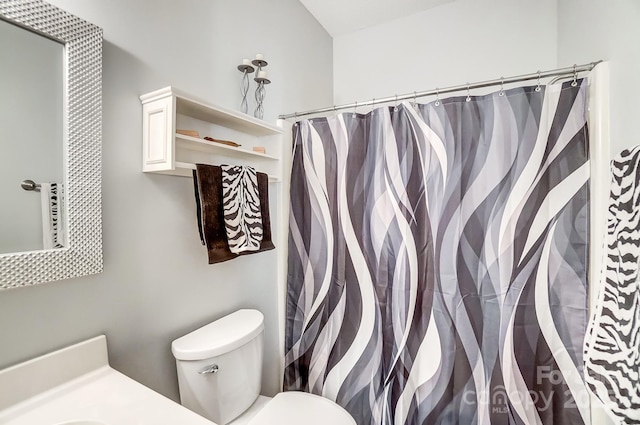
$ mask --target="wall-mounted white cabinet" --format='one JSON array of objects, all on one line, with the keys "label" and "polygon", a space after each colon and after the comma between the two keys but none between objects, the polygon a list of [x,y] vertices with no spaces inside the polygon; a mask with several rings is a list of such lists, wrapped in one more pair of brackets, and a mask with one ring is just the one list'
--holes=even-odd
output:
[{"label": "wall-mounted white cabinet", "polygon": [[[240,165],[248,165],[269,175],[271,181],[280,181],[282,177],[282,166],[284,130],[242,113],[196,100],[170,87],[162,89],[140,96],[143,107],[143,171],[148,172],[182,176],[191,176],[196,163]],[[206,136],[219,140],[231,141],[241,145],[236,147],[204,140]],[[198,131],[199,137],[193,137],[177,133],[178,130]],[[264,147],[266,152],[262,153],[253,151],[254,146]]]}]

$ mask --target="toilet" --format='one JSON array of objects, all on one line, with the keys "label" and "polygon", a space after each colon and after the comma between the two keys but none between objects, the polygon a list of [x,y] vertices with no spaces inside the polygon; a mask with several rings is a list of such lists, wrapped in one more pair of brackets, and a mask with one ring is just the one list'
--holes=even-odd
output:
[{"label": "toilet", "polygon": [[260,311],[243,308],[173,341],[172,352],[176,360],[180,396],[182,405],[219,425],[314,425],[356,425],[354,419],[341,407],[329,399],[307,393],[295,391],[279,393],[272,398],[260,396],[263,348],[264,317]]}]

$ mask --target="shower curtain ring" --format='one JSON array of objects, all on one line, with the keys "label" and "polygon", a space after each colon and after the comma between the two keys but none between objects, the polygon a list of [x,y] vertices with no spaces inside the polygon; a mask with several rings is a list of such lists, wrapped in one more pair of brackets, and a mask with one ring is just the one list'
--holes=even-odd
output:
[{"label": "shower curtain ring", "polygon": [[504,96],[504,77],[501,77],[501,87],[499,92],[499,96]]},{"label": "shower curtain ring", "polygon": [[571,84],[572,87],[576,87],[577,85],[577,66],[578,65],[574,64],[573,69],[573,80]]},{"label": "shower curtain ring", "polygon": [[357,110],[357,106],[358,102],[356,101],[354,105],[354,108],[352,116],[355,118],[357,113],[356,110]]},{"label": "shower curtain ring", "polygon": [[439,88],[436,88],[436,97],[435,106],[439,106],[440,104],[439,92]]},{"label": "shower curtain ring", "polygon": [[467,93],[466,102],[470,102],[471,101],[470,90],[470,83],[467,83]]},{"label": "shower curtain ring", "polygon": [[394,112],[395,111],[397,111],[398,107],[398,96],[396,93],[395,98]]},{"label": "shower curtain ring", "polygon": [[538,70],[537,85],[535,89],[536,92],[540,92],[541,90],[541,72],[542,71]]}]

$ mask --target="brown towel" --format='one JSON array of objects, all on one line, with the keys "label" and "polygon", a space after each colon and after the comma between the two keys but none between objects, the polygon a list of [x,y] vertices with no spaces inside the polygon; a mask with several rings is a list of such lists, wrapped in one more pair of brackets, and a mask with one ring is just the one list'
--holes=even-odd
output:
[{"label": "brown towel", "polygon": [[[222,171],[220,167],[206,164],[196,164],[196,170],[193,171],[195,196],[197,208],[198,224],[202,243],[207,247],[208,252],[209,264],[213,264],[230,260],[239,256],[229,251],[224,221],[224,215],[222,199]],[[263,173],[257,173],[263,229],[263,238],[259,250],[240,254],[245,255],[273,249],[275,248],[271,238],[268,189],[268,175]]]}]

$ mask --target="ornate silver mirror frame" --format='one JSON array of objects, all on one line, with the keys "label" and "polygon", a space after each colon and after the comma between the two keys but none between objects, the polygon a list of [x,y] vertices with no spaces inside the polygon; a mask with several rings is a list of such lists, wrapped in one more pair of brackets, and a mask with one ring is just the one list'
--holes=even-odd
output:
[{"label": "ornate silver mirror frame", "polygon": [[66,208],[68,224],[68,242],[64,248],[48,250],[0,254],[0,289],[6,289],[98,273],[103,271],[101,209],[101,131],[102,29],[56,7],[39,0],[0,0],[0,18],[60,42],[65,46],[66,78],[64,92],[66,106],[64,127],[66,136],[64,142]]}]

